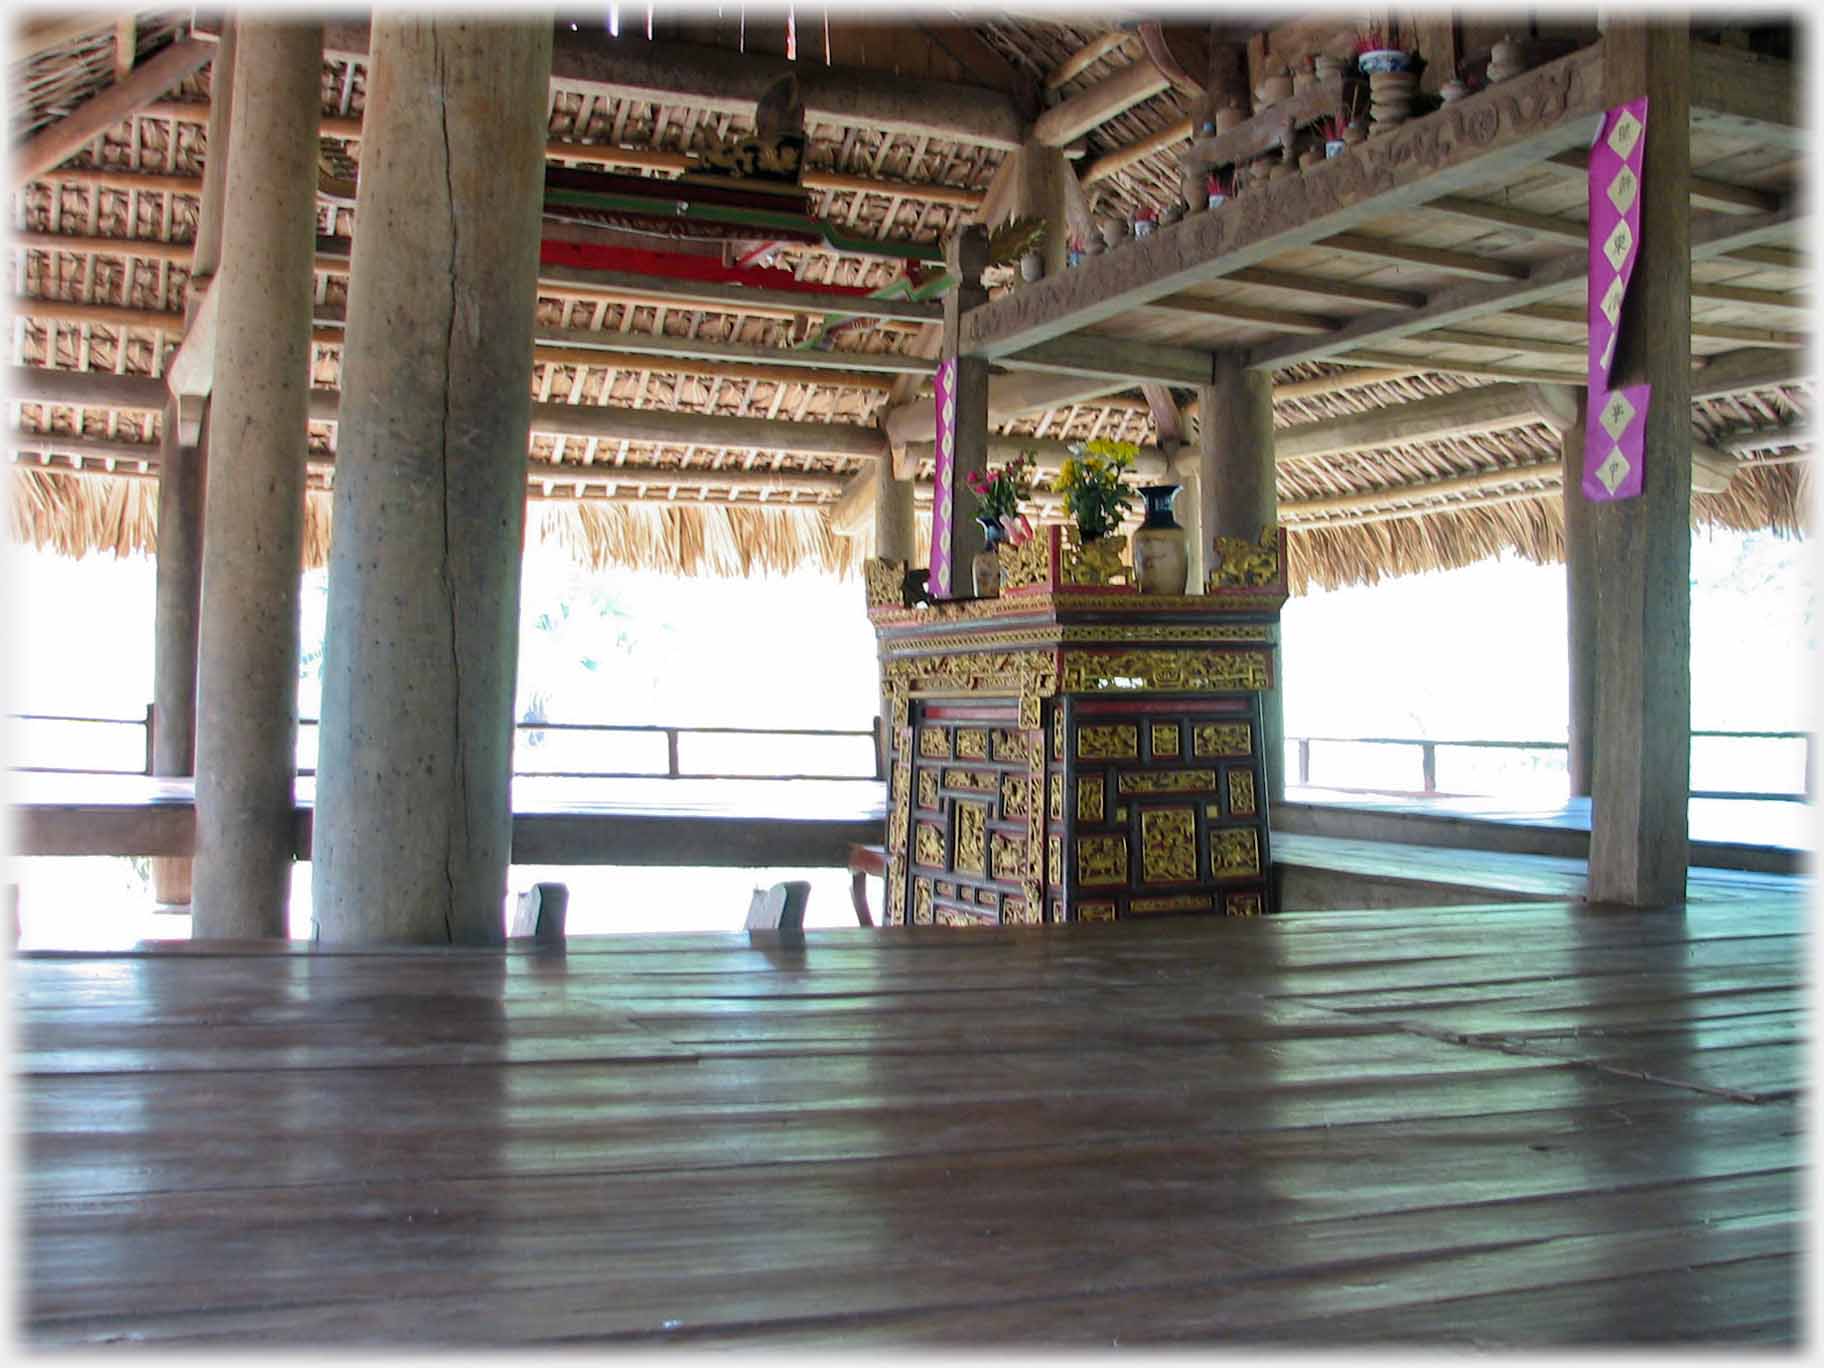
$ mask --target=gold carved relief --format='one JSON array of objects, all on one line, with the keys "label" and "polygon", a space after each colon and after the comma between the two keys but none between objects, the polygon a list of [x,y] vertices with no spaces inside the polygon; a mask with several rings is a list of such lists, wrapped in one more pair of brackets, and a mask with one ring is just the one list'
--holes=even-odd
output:
[{"label": "gold carved relief", "polygon": [[1211,911],[1212,903],[1208,896],[1186,895],[1130,899],[1129,910],[1135,913],[1157,913]]},{"label": "gold carved relief", "polygon": [[1117,775],[1117,791],[1122,796],[1138,794],[1175,793],[1210,790],[1216,788],[1217,776],[1215,770],[1199,769],[1138,772],[1123,772]]},{"label": "gold carved relief", "polygon": [[1073,585],[1105,586],[1128,580],[1128,569],[1121,558],[1128,538],[1117,536],[1104,536],[1084,543],[1075,525],[1066,528],[1065,539],[1067,543],[1060,556],[1059,578],[1062,583]]},{"label": "gold carved relief", "polygon": [[937,894],[942,897],[953,898],[957,897],[957,886],[952,883],[940,880],[935,885]]},{"label": "gold carved relief", "polygon": [[1076,751],[1078,759],[1123,758],[1138,758],[1138,727],[1131,724],[1081,726],[1077,732]]},{"label": "gold carved relief", "polygon": [[921,822],[916,827],[914,854],[914,863],[934,868],[946,868],[945,840],[942,830],[935,825]]},{"label": "gold carved relief", "polygon": [[1064,776],[1060,773],[1052,773],[1049,777],[1049,797],[1048,804],[1050,820],[1062,822],[1063,818],[1063,786]]},{"label": "gold carved relief", "polygon": [[1264,587],[1280,579],[1280,555],[1277,529],[1269,524],[1263,531],[1257,542],[1250,542],[1243,538],[1220,536],[1214,537],[1212,558],[1216,564],[1207,577],[1206,587]]},{"label": "gold carved relief", "polygon": [[1002,903],[1002,919],[1004,924],[1023,925],[1039,924],[1039,915],[1036,905],[1021,897],[1009,895]]},{"label": "gold carved relief", "polygon": [[1211,871],[1214,878],[1260,874],[1258,840],[1256,831],[1250,827],[1217,829],[1211,833]]},{"label": "gold carved relief", "polygon": [[1050,880],[1054,884],[1061,884],[1065,877],[1062,855],[1061,836],[1052,833],[1047,839],[1049,863],[1048,867]]},{"label": "gold carved relief", "polygon": [[977,917],[960,909],[949,907],[939,907],[936,913],[936,921],[938,925],[961,926],[975,926],[981,924]]},{"label": "gold carved relief", "polygon": [[904,880],[899,875],[900,871],[889,869],[887,921],[892,925],[904,925],[906,921],[905,894]]},{"label": "gold carved relief", "polygon": [[1148,883],[1190,882],[1196,880],[1197,856],[1194,812],[1186,807],[1143,811],[1140,818],[1142,853],[1142,880]]},{"label": "gold carved relief", "polygon": [[1076,918],[1081,921],[1115,921],[1116,915],[1114,902],[1079,902],[1076,906]]},{"label": "gold carved relief", "polygon": [[1181,743],[1181,728],[1177,723],[1170,724],[1153,724],[1150,729],[1150,750],[1154,758],[1175,758],[1180,755]]},{"label": "gold carved relief", "polygon": [[1122,824],[1126,822],[1128,818],[1128,811],[1127,807],[1118,805],[1114,810],[1112,816],[1112,821],[1117,824]]},{"label": "gold carved relief", "polygon": [[1000,569],[1002,592],[1033,586],[1047,586],[1050,582],[1049,535],[1036,535],[1016,547],[1006,542],[1000,543],[996,551]]},{"label": "gold carved relief", "polygon": [[871,609],[883,607],[895,608],[904,607],[904,582],[907,566],[905,561],[868,558],[863,565],[867,608]]},{"label": "gold carved relief", "polygon": [[995,792],[997,787],[997,775],[992,771],[977,771],[952,768],[944,771],[943,782],[945,787],[976,792]]},{"label": "gold carved relief", "polygon": [[995,760],[1003,762],[1018,762],[1028,759],[1028,748],[1024,736],[1017,731],[997,730],[993,735],[993,756]]},{"label": "gold carved relief", "polygon": [[950,733],[942,728],[920,727],[918,734],[919,753],[921,757],[931,759],[947,759],[951,757],[950,742]]},{"label": "gold carved relief", "polygon": [[1261,916],[1264,910],[1260,893],[1252,892],[1230,894],[1224,901],[1225,914],[1232,917],[1242,917]]},{"label": "gold carved relief", "polygon": [[1001,790],[1001,809],[1003,818],[1008,819],[1024,818],[1027,814],[1027,798],[1028,784],[1025,776],[1014,774],[1008,774],[1002,777]]},{"label": "gold carved relief", "polygon": [[957,872],[986,877],[986,824],[988,809],[987,804],[959,801],[956,805],[955,867]]},{"label": "gold carved relief", "polygon": [[939,805],[939,792],[938,775],[936,771],[925,769],[917,773],[918,807],[934,811]]},{"label": "gold carved relief", "polygon": [[1098,776],[1079,776],[1077,782],[1077,817],[1079,821],[1098,823],[1104,821],[1105,805],[1105,786],[1103,778]]},{"label": "gold carved relief", "polygon": [[[1018,697],[1021,729],[1037,729],[1044,700],[1057,692],[1055,656],[1048,650],[1014,651],[987,651],[977,650],[938,655],[903,656],[888,660],[882,668],[889,700],[894,702],[896,719],[901,699],[914,692],[974,695],[1007,694]],[[930,758],[950,758],[947,752]]]},{"label": "gold carved relief", "polygon": [[1062,762],[1064,758],[1064,728],[1061,718],[1057,718],[1053,727],[1051,749],[1053,761]]},{"label": "gold carved relief", "polygon": [[911,800],[910,789],[912,769],[911,743],[912,735],[910,727],[902,727],[897,730],[892,787],[893,801],[888,823],[887,842],[889,852],[896,856],[903,856],[907,845]]},{"label": "gold carved relief", "polygon": [[1013,882],[1020,881],[1024,872],[1024,850],[1022,840],[995,830],[991,836],[992,877],[998,880]]},{"label": "gold carved relief", "polygon": [[956,756],[960,759],[987,759],[988,736],[985,730],[977,728],[967,728],[956,731]]},{"label": "gold carved relief", "polygon": [[1246,723],[1205,723],[1195,725],[1193,731],[1193,754],[1199,758],[1212,757],[1249,756],[1252,750],[1251,726]]},{"label": "gold carved relief", "polygon": [[1088,886],[1113,885],[1125,884],[1128,879],[1128,858],[1127,839],[1124,834],[1080,836],[1075,840],[1079,883]]},{"label": "gold carved relief", "polygon": [[992,910],[998,914],[999,908],[999,894],[993,890],[984,889],[976,891],[975,900],[979,905]]},{"label": "gold carved relief", "polygon": [[1138,649],[1126,651],[1066,651],[1057,687],[1067,692],[1123,690],[1171,691],[1258,690],[1270,687],[1269,653],[1262,651],[1234,650],[1158,650]]},{"label": "gold carved relief", "polygon": [[1031,908],[1036,920],[1044,897],[1045,810],[1040,799],[1044,791],[1045,764],[1042,733],[1034,732],[1027,735],[1027,773],[1023,787],[1025,793],[1027,841],[1022,887],[1026,905]]},{"label": "gold carved relief", "polygon": [[1255,789],[1253,772],[1245,767],[1229,770],[1228,777],[1229,804],[1232,815],[1254,815],[1256,811]]},{"label": "gold carved relief", "polygon": [[914,879],[914,924],[928,925],[932,923],[933,912],[932,886],[930,879]]}]

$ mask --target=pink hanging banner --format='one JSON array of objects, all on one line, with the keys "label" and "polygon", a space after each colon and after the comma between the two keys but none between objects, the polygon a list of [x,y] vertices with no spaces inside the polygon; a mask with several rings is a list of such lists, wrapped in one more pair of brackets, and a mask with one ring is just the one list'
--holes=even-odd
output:
[{"label": "pink hanging banner", "polygon": [[953,499],[953,463],[955,432],[954,380],[956,369],[956,357],[949,357],[940,364],[934,375],[936,417],[934,490],[928,586],[932,598],[951,598],[950,530]]},{"label": "pink hanging banner", "polygon": [[1585,436],[1585,471],[1582,487],[1587,498],[1600,501],[1634,497],[1641,493],[1645,418],[1651,387],[1643,385],[1611,392],[1610,378],[1627,290],[1638,258],[1643,155],[1648,103],[1644,97],[1608,111],[1590,154],[1588,169],[1589,264],[1588,281],[1588,360],[1589,412]]}]

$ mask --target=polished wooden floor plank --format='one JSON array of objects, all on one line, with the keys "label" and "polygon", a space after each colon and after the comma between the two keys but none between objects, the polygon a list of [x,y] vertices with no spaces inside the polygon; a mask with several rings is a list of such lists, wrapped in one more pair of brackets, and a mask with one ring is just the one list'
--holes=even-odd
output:
[{"label": "polished wooden floor plank", "polygon": [[[1549,1345],[1630,1338],[1791,1343],[1798,1333],[1793,1257],[1801,1247],[1802,936],[1793,907],[1750,902],[1653,915],[1550,903],[982,933],[939,929],[578,941],[558,956],[524,950],[299,954],[294,946],[126,956],[23,956],[15,965],[23,1330],[29,1343],[491,1344],[579,1341],[752,1345],[1182,1342]],[[1641,1301],[1715,1269],[1743,1296],[1653,1321]]]}]

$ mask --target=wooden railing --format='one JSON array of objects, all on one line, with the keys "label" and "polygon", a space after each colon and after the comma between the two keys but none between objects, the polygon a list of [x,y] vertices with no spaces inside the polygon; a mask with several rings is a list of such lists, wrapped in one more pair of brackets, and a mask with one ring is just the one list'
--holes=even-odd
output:
[{"label": "wooden railing", "polygon": [[[1437,753],[1439,749],[1506,750],[1529,752],[1567,752],[1569,746],[1565,742],[1389,737],[1330,737],[1302,736],[1286,738],[1289,745],[1296,745],[1296,785],[1310,788],[1312,745],[1320,744],[1416,747],[1420,750],[1421,787],[1417,789],[1372,788],[1356,789],[1321,783],[1317,786],[1336,790],[1431,797],[1443,795],[1437,784]],[[1814,760],[1815,737],[1810,733],[1791,731],[1743,731],[1693,730],[1692,737],[1740,740],[1795,740],[1804,742],[1804,789],[1793,791],[1691,790],[1692,798],[1755,799],[1810,802]]]},{"label": "wooden railing", "polygon": [[[783,728],[534,722],[516,724],[515,777],[625,779],[629,778],[733,780],[750,779],[836,780],[881,782],[874,729]],[[869,757],[867,773],[750,773],[683,770],[680,761],[680,738],[697,736],[752,737],[777,740],[792,737],[815,738],[852,738],[868,742]],[[522,767],[527,755],[548,736],[568,734],[621,734],[663,736],[667,760],[663,768],[633,769],[539,769]],[[59,765],[9,765],[16,772],[86,774],[152,774],[155,725],[153,709],[149,704],[142,718],[126,718],[30,713],[10,714],[13,722],[144,728],[143,765],[140,769]],[[300,718],[300,729],[319,726],[319,718]],[[304,777],[316,774],[315,767],[301,764],[297,772]]]}]

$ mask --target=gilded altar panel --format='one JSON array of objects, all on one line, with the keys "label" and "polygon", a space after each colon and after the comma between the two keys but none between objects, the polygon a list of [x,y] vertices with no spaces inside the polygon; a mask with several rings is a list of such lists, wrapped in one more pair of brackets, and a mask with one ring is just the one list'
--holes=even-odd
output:
[{"label": "gilded altar panel", "polygon": [[955,898],[958,892],[957,887],[954,883],[938,880],[935,885],[937,895],[946,898]]},{"label": "gilded altar panel", "polygon": [[1225,915],[1233,917],[1247,917],[1263,915],[1263,902],[1261,894],[1254,892],[1236,892],[1228,895],[1224,901]]},{"label": "gilded altar panel", "polygon": [[1212,909],[1211,897],[1191,894],[1145,898],[1137,897],[1130,900],[1129,911],[1138,914],[1149,914],[1183,912],[1206,912]]},{"label": "gilded altar panel", "polygon": [[1024,843],[1022,839],[996,830],[991,835],[990,848],[992,875],[993,879],[1012,882],[1020,880],[1024,872]]},{"label": "gilded altar panel", "polygon": [[1077,804],[1076,815],[1080,822],[1100,823],[1104,820],[1105,806],[1105,781],[1101,775],[1079,776],[1077,780]]},{"label": "gilded altar panel", "polygon": [[942,828],[929,823],[921,822],[916,825],[914,852],[914,863],[940,869],[947,867],[945,840]]},{"label": "gilded altar panel", "polygon": [[1130,772],[1119,773],[1117,777],[1117,792],[1123,796],[1142,794],[1179,793],[1211,790],[1216,788],[1217,776],[1215,770],[1191,769]]},{"label": "gilded altar panel", "polygon": [[905,885],[897,870],[890,870],[890,877],[888,889],[888,923],[894,925],[904,925],[906,921]]},{"label": "gilded altar panel", "polygon": [[1255,829],[1248,827],[1214,829],[1211,833],[1211,877],[1223,878],[1260,874],[1260,864],[1258,838]]},{"label": "gilded altar panel", "polygon": [[1063,818],[1063,788],[1064,776],[1060,773],[1051,773],[1048,782],[1049,795],[1048,808],[1050,820],[1062,822]]},{"label": "gilded altar panel", "polygon": [[943,776],[944,787],[975,792],[994,793],[998,786],[998,775],[992,771],[951,768],[945,770]]},{"label": "gilded altar panel", "polygon": [[1187,808],[1164,808],[1142,811],[1140,819],[1142,855],[1142,881],[1146,883],[1181,883],[1195,881],[1197,869],[1197,851],[1194,810]]},{"label": "gilded altar panel", "polygon": [[932,885],[930,879],[916,878],[914,882],[914,924],[929,925],[933,920],[933,904]]},{"label": "gilded altar panel", "polygon": [[993,733],[992,742],[993,758],[1002,762],[1020,762],[1028,759],[1028,749],[1025,737],[1020,732],[1007,730],[998,730]]},{"label": "gilded altar panel", "polygon": [[919,755],[928,759],[951,759],[951,750],[950,731],[941,727],[921,727],[918,731]]},{"label": "gilded altar panel", "polygon": [[1076,915],[1079,921],[1114,921],[1116,917],[1115,903],[1103,901],[1079,902],[1076,906]]},{"label": "gilded altar panel", "polygon": [[921,809],[936,810],[939,806],[939,785],[938,774],[935,770],[925,769],[917,773],[917,804]]},{"label": "gilded altar panel", "polygon": [[1193,731],[1193,754],[1198,758],[1221,757],[1247,757],[1252,752],[1252,731],[1249,723],[1204,723],[1195,725]]},{"label": "gilded altar panel", "polygon": [[1052,834],[1047,837],[1049,879],[1052,884],[1059,885],[1064,882],[1065,876],[1062,854],[1061,836]]},{"label": "gilded altar panel", "polygon": [[956,805],[955,868],[957,872],[986,877],[986,828],[988,805],[975,802],[959,801]]},{"label": "gilded altar panel", "polygon": [[1150,726],[1149,744],[1152,757],[1156,759],[1176,758],[1180,755],[1181,743],[1181,726],[1177,723],[1161,724],[1155,723]]},{"label": "gilded altar panel", "polygon": [[955,741],[957,759],[986,759],[988,754],[988,734],[986,730],[978,728],[965,728],[957,730]]},{"label": "gilded altar panel", "polygon": [[1135,690],[1185,692],[1216,690],[1262,690],[1270,687],[1269,652],[1262,650],[1135,649],[1122,651],[1066,651],[1057,687],[1064,692],[1127,691]]},{"label": "gilded altar panel", "polygon": [[1100,834],[1077,837],[1076,844],[1078,883],[1087,886],[1121,885],[1128,882],[1128,852],[1127,839],[1124,834]]},{"label": "gilded altar panel", "polygon": [[1053,760],[1061,763],[1064,759],[1064,728],[1060,719],[1053,727],[1052,734],[1051,751]]},{"label": "gilded altar panel", "polygon": [[1085,725],[1077,731],[1076,753],[1078,759],[1125,759],[1138,758],[1138,726],[1133,724]]},{"label": "gilded altar panel", "polygon": [[1001,788],[1001,808],[1002,816],[1007,819],[1016,819],[1026,817],[1028,810],[1028,783],[1026,775],[1008,774],[1002,777]]},{"label": "gilded altar panel", "polygon": [[1252,769],[1236,768],[1228,772],[1228,788],[1230,812],[1237,816],[1251,816],[1256,814],[1255,784]]},{"label": "gilded altar panel", "polygon": [[1009,895],[1002,902],[1002,919],[1005,924],[1022,925],[1035,925],[1039,923],[1040,918],[1037,906],[1022,897]]},{"label": "gilded altar panel", "polygon": [[936,909],[936,921],[938,925],[961,926],[976,926],[982,924],[979,918],[959,909],[945,906]]}]

